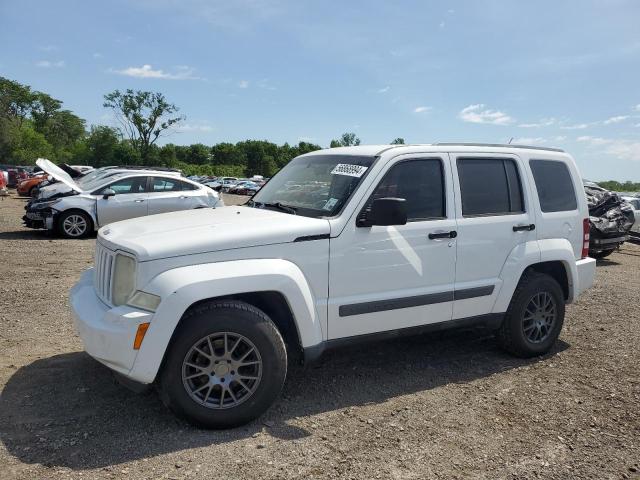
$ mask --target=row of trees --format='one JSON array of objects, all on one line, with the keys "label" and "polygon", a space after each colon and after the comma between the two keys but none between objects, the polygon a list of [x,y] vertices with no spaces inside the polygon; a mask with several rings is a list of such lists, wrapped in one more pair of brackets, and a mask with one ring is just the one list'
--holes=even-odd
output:
[{"label": "row of trees", "polygon": [[[296,145],[278,145],[268,141],[248,140],[235,143],[220,143],[210,147],[200,143],[187,146],[168,144],[159,147],[156,142],[173,127],[177,126],[185,117],[180,115],[178,107],[168,102],[162,93],[130,90],[122,91],[116,90],[104,96],[103,106],[113,111],[119,127],[92,126],[87,130],[85,121],[63,107],[63,103],[45,93],[33,90],[28,86],[0,76],[0,163],[30,165],[40,156],[58,163],[80,164],[96,166],[115,165],[150,165],[180,168],[187,174],[241,176],[255,174],[271,176],[295,157],[322,148],[314,143],[300,142]],[[360,145],[360,139],[353,133],[346,133],[331,142],[331,146]],[[396,139],[393,143],[404,143],[403,139]]]}]

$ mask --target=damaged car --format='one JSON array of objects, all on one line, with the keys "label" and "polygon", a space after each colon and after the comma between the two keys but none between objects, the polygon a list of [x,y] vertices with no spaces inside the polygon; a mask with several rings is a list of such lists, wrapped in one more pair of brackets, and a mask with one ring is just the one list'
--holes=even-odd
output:
[{"label": "damaged car", "polygon": [[629,241],[629,233],[635,222],[634,208],[618,194],[604,189],[594,182],[583,181],[588,204],[590,229],[589,256],[593,258],[600,259],[607,257],[622,245],[625,241]]},{"label": "damaged car", "polygon": [[25,225],[30,228],[42,228],[56,232],[66,238],[81,238],[107,224],[123,220],[154,214],[202,208],[213,208],[225,206],[217,192],[167,171],[115,169],[92,177],[87,176],[81,181],[76,181],[66,172],[48,160],[40,159],[35,163],[67,188],[63,189],[57,185],[53,192],[30,202],[26,208],[26,214],[23,218]]}]

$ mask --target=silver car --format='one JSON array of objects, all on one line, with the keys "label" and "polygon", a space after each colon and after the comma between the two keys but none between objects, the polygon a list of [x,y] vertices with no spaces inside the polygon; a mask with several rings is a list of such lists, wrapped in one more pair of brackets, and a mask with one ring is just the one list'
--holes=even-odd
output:
[{"label": "silver car", "polygon": [[48,160],[39,158],[36,164],[67,188],[58,187],[55,193],[30,203],[23,219],[27,227],[54,230],[69,238],[80,238],[105,225],[119,221],[143,216],[176,211],[203,208],[215,208],[225,206],[218,193],[209,188],[180,176],[176,173],[159,170],[130,170],[124,169],[98,176],[88,181],[76,182],[64,171]]}]

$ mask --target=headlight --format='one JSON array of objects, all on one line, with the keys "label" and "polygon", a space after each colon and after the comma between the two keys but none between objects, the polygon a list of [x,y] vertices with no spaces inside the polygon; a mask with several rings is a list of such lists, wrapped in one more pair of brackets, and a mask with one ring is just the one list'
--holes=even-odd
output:
[{"label": "headlight", "polygon": [[115,261],[114,272],[112,286],[112,303],[117,306],[125,304],[135,290],[135,285],[136,263],[135,259],[125,255],[117,254]]},{"label": "headlight", "polygon": [[63,199],[59,198],[58,199],[50,200],[51,201],[38,202],[33,204],[33,208],[37,209],[46,208],[47,208],[61,201]]},{"label": "headlight", "polygon": [[131,306],[136,307],[153,312],[155,312],[159,304],[160,304],[161,298],[155,295],[141,291],[136,291],[134,295],[130,298],[127,304]]}]

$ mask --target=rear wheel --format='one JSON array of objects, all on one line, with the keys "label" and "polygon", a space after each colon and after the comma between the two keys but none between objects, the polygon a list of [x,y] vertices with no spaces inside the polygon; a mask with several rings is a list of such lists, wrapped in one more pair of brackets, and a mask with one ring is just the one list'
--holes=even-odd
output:
[{"label": "rear wheel", "polygon": [[554,345],[561,331],[564,319],[565,309],[565,303],[563,291],[557,281],[548,275],[531,271],[524,274],[514,294],[502,324],[497,335],[498,341],[504,349],[519,357],[531,357],[547,353]]},{"label": "rear wheel", "polygon": [[287,356],[284,342],[275,325],[265,313],[249,304],[239,301],[213,301],[192,309],[182,321],[169,348],[164,366],[160,376],[159,387],[162,400],[174,413],[195,425],[206,428],[229,428],[244,424],[260,416],[275,401],[283,386],[287,369]]},{"label": "rear wheel", "polygon": [[58,230],[61,235],[67,238],[82,238],[88,235],[92,226],[92,221],[90,217],[87,213],[77,210],[70,211],[61,213],[58,219]]}]

